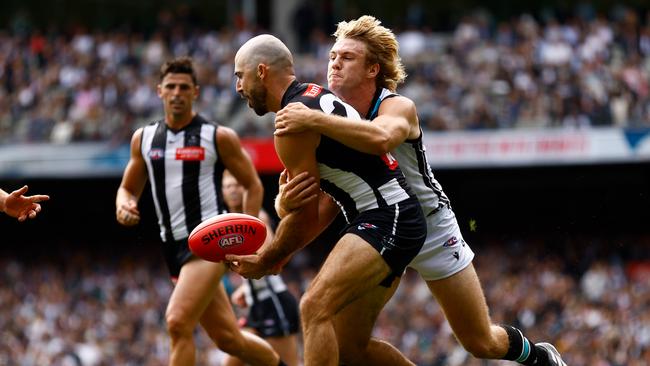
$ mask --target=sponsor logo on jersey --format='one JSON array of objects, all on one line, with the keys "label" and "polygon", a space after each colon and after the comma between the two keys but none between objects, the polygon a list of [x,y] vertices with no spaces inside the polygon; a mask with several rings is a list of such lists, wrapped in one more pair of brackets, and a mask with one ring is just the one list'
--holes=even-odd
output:
[{"label": "sponsor logo on jersey", "polygon": [[192,146],[188,147],[176,148],[176,160],[191,161],[201,161],[205,159],[205,148],[198,146]]},{"label": "sponsor logo on jersey", "polygon": [[152,148],[148,153],[148,155],[151,160],[155,160],[162,159],[164,156],[164,150],[159,148]]},{"label": "sponsor logo on jersey", "polygon": [[316,84],[312,84],[310,83],[305,91],[302,95],[305,96],[314,98],[320,94],[322,90],[322,87]]},{"label": "sponsor logo on jersey", "polygon": [[381,157],[384,162],[388,167],[391,170],[395,170],[399,165],[397,159],[396,159],[389,153],[387,153],[381,156]]},{"label": "sponsor logo on jersey", "polygon": [[357,228],[358,230],[373,229],[377,229],[377,226],[374,225],[369,223],[360,223]]},{"label": "sponsor logo on jersey", "polygon": [[451,238],[446,241],[443,245],[443,247],[449,247],[453,246],[457,244],[459,240],[457,237],[453,236]]}]

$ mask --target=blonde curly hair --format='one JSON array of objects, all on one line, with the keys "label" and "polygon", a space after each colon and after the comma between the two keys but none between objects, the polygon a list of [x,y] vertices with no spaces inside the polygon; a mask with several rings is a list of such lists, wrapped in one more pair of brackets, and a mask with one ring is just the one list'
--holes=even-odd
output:
[{"label": "blonde curly hair", "polygon": [[379,64],[380,69],[376,79],[377,86],[386,88],[395,93],[398,84],[402,83],[407,76],[399,54],[399,45],[393,32],[389,29],[381,25],[381,21],[372,16],[365,15],[355,20],[339,22],[336,30],[334,34],[336,41],[347,38],[358,40],[364,43],[367,49],[366,56],[366,65]]}]

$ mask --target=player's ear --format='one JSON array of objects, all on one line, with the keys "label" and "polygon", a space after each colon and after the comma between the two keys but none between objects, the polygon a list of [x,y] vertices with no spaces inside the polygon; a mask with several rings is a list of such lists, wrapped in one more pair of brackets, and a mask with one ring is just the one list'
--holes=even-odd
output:
[{"label": "player's ear", "polygon": [[370,65],[367,70],[367,76],[370,78],[375,78],[378,74],[380,70],[380,65],[377,63]]},{"label": "player's ear", "polygon": [[156,88],[157,92],[157,95],[160,97],[162,97],[162,85],[160,84],[158,84]]},{"label": "player's ear", "polygon": [[257,67],[257,76],[258,78],[263,80],[266,76],[268,67],[264,64],[260,63]]},{"label": "player's ear", "polygon": [[193,99],[197,99],[199,95],[200,90],[200,86],[198,85],[197,84],[194,88]]}]

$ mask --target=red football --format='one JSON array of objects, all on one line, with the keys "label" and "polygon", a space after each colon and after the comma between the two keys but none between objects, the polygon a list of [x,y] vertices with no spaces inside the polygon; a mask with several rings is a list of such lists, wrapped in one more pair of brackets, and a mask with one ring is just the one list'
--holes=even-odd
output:
[{"label": "red football", "polygon": [[188,238],[189,249],[196,255],[206,260],[214,262],[219,262],[225,259],[226,254],[246,255],[255,253],[261,246],[264,242],[266,237],[266,227],[263,221],[256,217],[250,215],[238,213],[228,213],[215,216],[202,222],[191,232]]}]

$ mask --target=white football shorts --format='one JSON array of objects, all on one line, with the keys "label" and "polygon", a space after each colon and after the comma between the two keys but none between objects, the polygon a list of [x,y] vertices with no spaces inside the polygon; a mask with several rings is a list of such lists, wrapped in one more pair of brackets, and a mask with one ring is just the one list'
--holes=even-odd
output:
[{"label": "white football shorts", "polygon": [[418,255],[414,259],[408,266],[417,271],[425,281],[444,279],[460,271],[468,266],[472,261],[474,257],[474,253],[463,238],[454,213],[451,209],[445,207],[436,213],[426,218],[427,220],[427,236],[424,244]]}]

